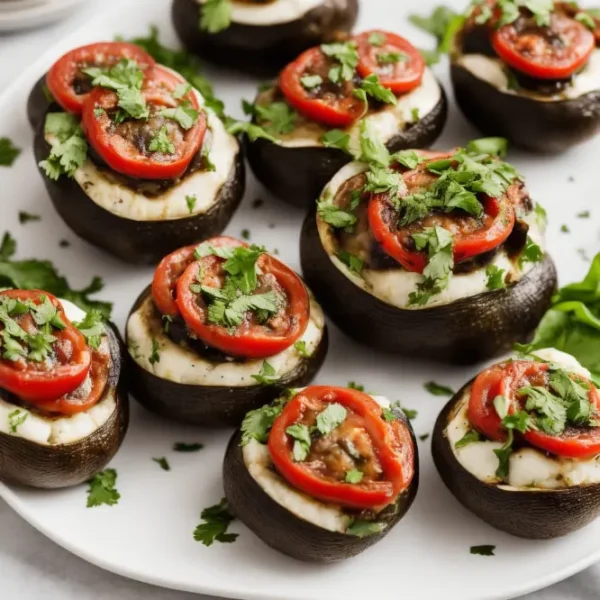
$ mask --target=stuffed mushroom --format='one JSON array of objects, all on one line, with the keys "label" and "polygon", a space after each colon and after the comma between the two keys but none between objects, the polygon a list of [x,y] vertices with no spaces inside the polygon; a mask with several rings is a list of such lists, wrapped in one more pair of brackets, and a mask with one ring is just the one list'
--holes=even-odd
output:
[{"label": "stuffed mushroom", "polygon": [[364,151],[359,139],[362,130],[366,128],[384,142],[390,151],[427,147],[437,139],[446,123],[447,105],[444,91],[416,48],[405,39],[393,33],[374,30],[361,33],[346,41],[327,44],[309,49],[284,68],[276,85],[260,92],[253,105],[245,104],[246,111],[252,115],[253,125],[247,128],[248,137],[247,150],[249,163],[259,181],[276,196],[289,203],[306,208],[312,206],[323,187],[341,167]]},{"label": "stuffed mushroom", "polygon": [[262,249],[224,236],[208,240],[197,246],[185,247],[165,257],[156,270],[151,288],[144,291],[134,306],[127,322],[127,342],[132,364],[132,392],[135,398],[148,409],[174,420],[208,426],[239,425],[246,412],[273,400],[284,388],[308,384],[320,369],[327,351],[327,334],[322,311],[300,278],[288,267]]},{"label": "stuffed mushroom", "polygon": [[434,461],[443,481],[458,500],[476,515],[491,525],[516,536],[532,539],[550,539],[567,534],[584,526],[600,515],[600,392],[590,378],[590,373],[571,356],[553,349],[548,349],[497,364],[483,371],[452,398],[437,419],[432,442]]},{"label": "stuffed mushroom", "polygon": [[414,433],[404,413],[385,398],[372,396],[356,390],[326,386],[313,386],[292,391],[272,404],[248,413],[239,431],[233,435],[226,452],[223,470],[224,487],[229,507],[236,516],[269,546],[296,559],[315,562],[331,562],[355,556],[377,542],[391,531],[409,509],[417,493],[418,481],[418,452]]},{"label": "stuffed mushroom", "polygon": [[[218,116],[203,104],[203,98],[179,74],[159,65],[148,68],[132,59],[122,59],[111,67],[85,67],[76,51],[68,57],[70,78],[65,76],[58,87],[62,94],[52,88],[53,95],[67,112],[48,112],[44,124],[37,128],[35,143],[35,154],[50,197],[57,211],[71,229],[85,240],[127,262],[154,265],[167,253],[179,247],[220,233],[226,226],[242,198],[245,182],[241,148],[236,138],[228,133]],[[80,76],[92,87],[88,94],[78,94],[74,84]]]},{"label": "stuffed mushroom", "polygon": [[301,237],[301,261],[304,277],[332,320],[350,337],[368,346],[388,352],[449,362],[472,363],[495,355],[531,334],[549,306],[556,284],[556,272],[552,261],[543,250],[544,209],[534,204],[515,169],[495,155],[503,148],[506,140],[486,138],[449,152],[403,151],[391,156],[373,146],[369,155],[378,162],[365,163],[353,162],[341,169],[325,188],[314,212],[306,217]]},{"label": "stuffed mushroom", "polygon": [[38,488],[64,488],[85,482],[105,467],[119,449],[127,429],[129,416],[126,383],[123,373],[124,355],[116,330],[92,311],[86,313],[70,302],[58,299],[44,291],[7,290],[0,292],[1,351],[0,370],[0,479]]},{"label": "stuffed mushroom", "polygon": [[350,31],[358,16],[358,0],[173,0],[172,17],[176,32],[186,48],[202,58],[218,64],[261,75],[276,73],[285,63],[304,50],[316,44],[333,39],[338,35]]},{"label": "stuffed mushroom", "polygon": [[485,134],[504,136],[516,145],[537,152],[560,152],[595,135],[600,128],[600,51],[597,47],[600,30],[597,20],[580,9],[572,2],[519,3],[498,3],[494,0],[474,3],[455,39],[451,56],[451,73],[456,99],[465,116]]}]

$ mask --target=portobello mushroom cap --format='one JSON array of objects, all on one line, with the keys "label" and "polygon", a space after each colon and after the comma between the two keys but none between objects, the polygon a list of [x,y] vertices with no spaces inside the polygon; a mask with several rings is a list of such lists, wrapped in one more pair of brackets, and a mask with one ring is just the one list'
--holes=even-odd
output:
[{"label": "portobello mushroom cap", "polygon": [[44,122],[47,112],[59,112],[63,110],[58,103],[53,100],[49,100],[48,96],[49,92],[46,85],[46,73],[36,82],[27,100],[27,118],[34,132]]},{"label": "portobello mushroom cap", "polygon": [[383,301],[357,286],[334,265],[324,248],[318,232],[315,212],[311,211],[304,221],[300,242],[300,253],[303,276],[330,318],[344,333],[370,348],[417,358],[431,359],[455,364],[471,364],[496,355],[512,347],[516,341],[525,341],[531,335],[549,306],[557,284],[557,273],[552,259],[547,255],[515,284],[507,288],[483,293],[457,300],[448,304],[418,309],[401,309]]},{"label": "portobello mushroom cap", "polygon": [[[256,178],[274,195],[287,203],[303,208],[311,208],[327,183],[342,167],[352,161],[352,157],[341,149],[316,145],[312,147],[287,147],[262,138],[251,141],[245,135],[245,144],[247,159]],[[448,107],[446,94],[440,84],[441,96],[434,108],[415,123],[398,132],[386,142],[386,146],[391,153],[410,148],[428,148],[440,135],[446,122]]]},{"label": "portobello mushroom cap", "polygon": [[413,479],[408,488],[401,494],[393,505],[383,510],[378,521],[385,523],[386,527],[379,533],[362,537],[331,531],[304,520],[291,512],[268,495],[251,475],[244,461],[243,449],[240,445],[242,437],[240,430],[236,431],[231,438],[226,451],[223,467],[223,482],[229,510],[266,544],[277,551],[296,559],[309,562],[333,562],[353,557],[364,551],[387,535],[409,510],[416,496],[419,482],[419,462],[417,444],[414,433],[409,421],[401,410],[394,409],[395,415],[406,423],[409,428],[414,449],[415,471]]},{"label": "portobello mushroom cap", "polygon": [[100,403],[110,393],[114,394],[116,405],[112,414],[105,423],[90,435],[72,443],[52,445],[43,445],[21,437],[0,432],[0,480],[43,489],[56,489],[74,486],[87,481],[108,464],[121,446],[129,424],[129,407],[127,389],[128,384],[124,361],[125,350],[115,326],[109,323],[107,334],[112,359],[106,388]]},{"label": "portobello mushroom cap", "polygon": [[[290,387],[300,387],[308,385],[316,376],[324,362],[328,347],[328,332],[324,325],[322,336],[315,352],[308,357],[302,358],[294,369],[271,385],[263,385],[256,383],[246,386],[227,386],[215,385],[205,386],[180,383],[159,377],[145,369],[128,353],[130,364],[130,393],[145,408],[171,420],[189,424],[216,427],[238,426],[247,412],[269,403],[281,395],[284,390]],[[151,286],[147,287],[137,299],[129,315],[129,319],[151,296]],[[126,344],[130,344],[129,330],[126,326]]]},{"label": "portobello mushroom cap", "polygon": [[350,32],[358,16],[358,0],[325,0],[318,6],[310,10],[300,18],[288,22],[264,25],[252,25],[232,21],[229,27],[217,33],[209,33],[200,29],[201,7],[197,0],[174,0],[172,6],[172,18],[175,29],[184,46],[191,52],[214,63],[233,68],[249,73],[262,76],[274,75],[286,64],[307,48],[335,38],[336,33]]},{"label": "portobello mushroom cap", "polygon": [[242,199],[245,187],[245,168],[241,146],[227,179],[222,185],[215,200],[207,211],[187,217],[165,220],[149,220],[141,221],[118,216],[96,204],[73,178],[62,176],[56,181],[50,180],[38,165],[47,158],[51,148],[44,136],[44,120],[37,128],[34,141],[34,153],[39,170],[55,208],[67,225],[82,239],[128,263],[154,265],[163,257],[181,246],[188,245],[219,234],[225,229]]},{"label": "portobello mushroom cap", "polygon": [[446,434],[446,430],[457,403],[472,384],[474,379],[466,384],[446,405],[437,418],[432,437],[432,452],[435,465],[444,483],[457,500],[482,520],[494,527],[515,536],[530,539],[550,539],[566,535],[583,527],[600,516],[600,484],[554,489],[527,488],[523,489],[501,487],[481,481],[462,466],[454,454]]}]

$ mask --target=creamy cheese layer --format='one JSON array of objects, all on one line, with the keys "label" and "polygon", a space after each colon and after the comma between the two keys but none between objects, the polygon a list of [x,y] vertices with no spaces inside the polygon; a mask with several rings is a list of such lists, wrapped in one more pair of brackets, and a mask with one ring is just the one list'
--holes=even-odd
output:
[{"label": "creamy cheese layer", "polygon": [[[272,499],[297,517],[312,524],[332,532],[345,533],[352,519],[341,506],[325,503],[315,499],[293,487],[274,470],[267,446],[253,440],[242,448],[244,462],[251,476],[258,484]],[[379,396],[372,396],[383,408],[391,405],[387,398]]]},{"label": "creamy cheese layer", "polygon": [[[326,0],[274,0],[270,2],[262,3],[241,2],[234,0],[231,3],[231,21],[235,23],[257,26],[263,26],[276,25],[282,23],[286,23],[300,19],[311,10],[324,4]],[[207,0],[197,0],[198,4],[204,4]]]},{"label": "creamy cheese layer", "polygon": [[[425,307],[409,306],[409,295],[417,289],[417,285],[424,278],[421,274],[407,271],[402,269],[378,270],[363,268],[360,276],[350,270],[348,266],[337,258],[337,245],[332,229],[324,221],[318,220],[318,230],[322,245],[335,266],[356,285],[381,300],[398,308],[414,310],[449,304],[459,299],[487,292],[487,278],[485,267],[465,274],[453,274],[446,289],[439,294],[432,296]],[[352,162],[342,168],[329,183],[322,194],[334,197],[346,181],[369,169],[368,165],[358,162]],[[496,254],[491,264],[510,273],[514,284],[535,267],[535,263],[525,263],[522,268],[514,264],[503,250]],[[529,224],[529,235],[535,243],[544,249],[544,236],[534,210],[523,219]]]},{"label": "creamy cheese layer", "polygon": [[600,49],[595,49],[592,54],[587,64],[581,72],[574,76],[572,85],[553,95],[542,95],[530,90],[518,89],[510,89],[509,80],[503,63],[500,59],[490,57],[480,54],[465,54],[457,58],[454,62],[463,67],[476,77],[488,83],[504,93],[514,95],[527,96],[541,102],[553,102],[580,97],[591,92],[600,90]]},{"label": "creamy cheese layer", "polygon": [[[252,376],[259,374],[264,361],[260,359],[240,362],[228,361],[220,363],[214,363],[172,341],[164,332],[150,294],[139,307],[130,317],[127,323],[127,335],[129,352],[139,366],[158,377],[177,383],[190,385],[242,387],[260,385]],[[325,323],[322,309],[311,295],[310,300],[310,317],[308,326],[300,340],[305,342],[307,354],[311,355],[316,351],[323,338]],[[267,359],[269,364],[274,368],[277,377],[283,377],[295,369],[303,359],[293,345],[282,352]],[[149,359],[153,353],[153,343],[158,343],[159,361],[151,364]]]},{"label": "creamy cheese layer", "polygon": [[[510,457],[508,482],[499,486],[504,489],[557,489],[581,485],[600,483],[600,456],[591,459],[577,460],[555,456],[551,457],[542,451],[528,446],[513,452]],[[446,429],[446,435],[451,448],[457,460],[464,468],[481,481],[492,484],[500,484],[501,480],[495,474],[499,460],[493,451],[501,448],[503,444],[499,442],[487,441],[472,442],[458,450],[455,445],[471,428],[468,420],[467,411],[470,394],[469,388],[457,403],[454,414]],[[554,349],[546,349],[534,353],[542,359],[556,363],[565,369],[586,377],[590,376],[589,371],[581,366],[573,357]]]},{"label": "creamy cheese layer", "polygon": [[[421,85],[412,91],[397,98],[397,105],[386,105],[382,109],[367,115],[363,120],[367,122],[370,131],[384,142],[388,141],[415,121],[414,111],[418,111],[418,120],[423,119],[433,110],[440,100],[442,92],[439,84],[430,69],[426,68]],[[282,146],[293,148],[323,146],[321,138],[329,129],[313,121],[298,117],[295,128],[291,133],[277,136],[277,143]],[[358,153],[359,148],[360,120],[346,130],[350,137],[350,149]],[[267,92],[258,99],[268,103],[272,101],[272,92]]]},{"label": "creamy cheese layer", "polygon": [[[41,445],[46,445],[50,446],[73,443],[89,436],[106,423],[115,411],[116,407],[116,399],[113,391],[105,395],[104,399],[87,411],[68,417],[47,417],[25,409],[0,398],[0,432],[31,441]],[[60,300],[69,319],[74,322],[81,321],[85,316],[85,312],[71,302],[64,300]]]}]

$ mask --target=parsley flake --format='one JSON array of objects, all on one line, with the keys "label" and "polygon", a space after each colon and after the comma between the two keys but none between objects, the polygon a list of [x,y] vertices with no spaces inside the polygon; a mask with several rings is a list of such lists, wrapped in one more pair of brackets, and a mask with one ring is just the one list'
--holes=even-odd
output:
[{"label": "parsley flake", "polygon": [[258,374],[253,374],[252,378],[256,380],[259,384],[264,385],[271,385],[279,380],[280,376],[276,372],[275,368],[269,363],[265,360],[262,364],[261,368]]},{"label": "parsley flake", "polygon": [[7,137],[0,137],[0,166],[11,167],[21,153],[21,149],[16,147],[12,141]]},{"label": "parsley flake", "polygon": [[173,446],[173,450],[177,452],[188,453],[192,452],[196,452],[204,448],[204,445],[200,443],[194,443],[176,442]]},{"label": "parsley flake", "polygon": [[29,413],[25,410],[20,409],[16,409],[8,414],[8,424],[10,433],[15,434],[18,432],[18,428],[28,419]]},{"label": "parsley flake", "polygon": [[227,532],[230,525],[235,519],[228,509],[227,499],[223,498],[220,503],[211,507],[204,509],[201,514],[202,523],[197,526],[193,535],[194,539],[206,546],[210,546],[216,541],[222,543],[233,543],[237,538],[239,534],[232,534]]},{"label": "parsley flake", "polygon": [[21,210],[18,214],[19,223],[22,224],[27,224],[25,223],[31,222],[40,221],[41,219],[40,215],[26,212]]},{"label": "parsley flake", "polygon": [[361,482],[364,476],[364,473],[357,469],[353,469],[346,472],[345,477],[345,482],[351,484],[357,484]]},{"label": "parsley flake", "polygon": [[470,553],[474,555],[489,556],[495,556],[494,552],[497,546],[491,545],[480,545],[478,546],[470,546]]},{"label": "parsley flake", "polygon": [[439,384],[434,381],[430,381],[424,384],[424,388],[431,394],[435,396],[446,396],[450,397],[455,394],[454,390],[450,387]]},{"label": "parsley flake", "polygon": [[46,160],[40,161],[39,166],[50,180],[57,181],[62,174],[72,178],[77,170],[87,161],[88,146],[80,124],[77,118],[70,113],[48,113],[45,122],[45,134],[51,145],[50,152]]},{"label": "parsley flake", "polygon": [[185,200],[190,214],[193,214],[197,199],[196,195],[186,195]]},{"label": "parsley flake", "polygon": [[88,483],[88,491],[87,508],[105,505],[111,506],[117,504],[120,498],[120,494],[115,487],[117,479],[117,471],[114,469],[108,469],[96,474]]},{"label": "parsley flake", "polygon": [[168,461],[165,457],[160,457],[162,458],[152,458],[152,460],[158,464],[161,468],[162,470],[166,471],[170,471],[171,469],[170,465]]},{"label": "parsley flake", "polygon": [[491,264],[486,268],[485,272],[487,277],[486,288],[489,290],[493,290],[502,289],[506,287],[505,278],[506,274],[504,269],[501,269],[495,265]]},{"label": "parsley flake", "polygon": [[227,29],[230,25],[232,8],[230,0],[206,0],[201,9],[201,16],[199,25],[200,29],[209,33],[214,34]]}]

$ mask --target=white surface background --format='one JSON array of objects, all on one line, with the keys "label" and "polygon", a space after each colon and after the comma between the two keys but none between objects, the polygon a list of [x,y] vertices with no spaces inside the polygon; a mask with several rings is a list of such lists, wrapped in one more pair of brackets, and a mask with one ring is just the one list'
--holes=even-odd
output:
[{"label": "white surface background", "polygon": [[[76,600],[102,600],[106,599],[131,600],[141,598],[148,600],[186,600],[208,598],[155,588],[110,574],[88,564],[55,545],[18,517],[4,502],[0,499],[0,597],[4,600]],[[69,20],[42,30],[0,37],[0,90],[4,88],[27,66],[56,41],[82,24],[87,22],[92,25],[94,12],[100,10],[103,4],[112,6],[114,0],[90,0],[89,6],[73,15]],[[527,600],[590,600],[600,597],[600,567],[596,567],[547,590],[526,597]],[[499,577],[510,577],[510,573],[498,573]],[[459,0],[453,0],[458,5],[464,4]],[[129,0],[118,0],[122,4]]]}]

